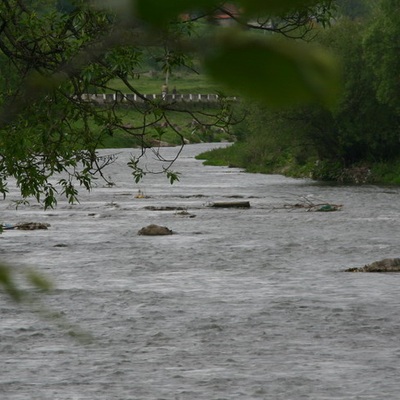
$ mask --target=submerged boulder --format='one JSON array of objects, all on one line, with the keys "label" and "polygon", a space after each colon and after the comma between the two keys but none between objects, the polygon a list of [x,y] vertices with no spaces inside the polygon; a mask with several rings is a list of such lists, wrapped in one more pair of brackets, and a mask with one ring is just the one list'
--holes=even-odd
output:
[{"label": "submerged boulder", "polygon": [[14,229],[25,230],[38,230],[42,229],[43,230],[47,230],[49,226],[51,225],[47,223],[31,222],[23,222],[15,225]]},{"label": "submerged boulder", "polygon": [[146,235],[150,236],[163,235],[172,235],[173,231],[166,227],[153,224],[152,224],[142,228],[138,231],[139,236],[140,235]]},{"label": "submerged boulder", "polygon": [[250,208],[250,202],[248,201],[239,201],[229,202],[222,201],[224,202],[215,202],[210,204],[209,206],[215,208]]},{"label": "submerged boulder", "polygon": [[385,259],[371,263],[362,267],[356,268],[350,268],[345,270],[345,272],[377,272],[381,273],[386,272],[400,272],[400,258],[387,258],[389,259]]}]

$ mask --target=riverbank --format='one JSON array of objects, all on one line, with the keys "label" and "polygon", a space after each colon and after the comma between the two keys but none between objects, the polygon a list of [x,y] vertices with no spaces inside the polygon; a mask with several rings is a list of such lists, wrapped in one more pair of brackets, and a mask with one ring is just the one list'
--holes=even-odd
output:
[{"label": "riverbank", "polygon": [[287,155],[283,155],[265,163],[254,163],[249,153],[249,148],[246,143],[238,142],[229,147],[214,149],[198,155],[196,158],[203,161],[205,165],[239,167],[250,173],[280,174],[288,177],[299,178],[309,178],[320,181],[354,184],[400,185],[400,159],[391,162],[369,163],[357,164],[346,168],[337,163],[331,163],[313,160],[300,164],[293,158]]},{"label": "riverbank", "polygon": [[[99,148],[105,149],[110,148],[135,148],[143,146],[147,147],[158,146],[159,144],[172,146],[179,145],[183,142],[187,144],[192,144],[216,142],[228,142],[233,140],[233,136],[217,123],[220,119],[218,106],[217,104],[196,102],[182,105],[182,111],[177,106],[177,110],[169,111],[169,117],[168,122],[157,115],[145,115],[144,111],[140,108],[136,109],[126,105],[119,105],[116,109],[116,115],[120,122],[118,126],[111,130],[104,129],[104,127],[96,125],[95,121],[91,121],[90,128],[99,135]],[[146,134],[144,135],[142,131],[137,128],[143,125],[144,114],[146,119]],[[182,112],[183,108],[189,112]],[[78,122],[77,128],[81,127]]]}]

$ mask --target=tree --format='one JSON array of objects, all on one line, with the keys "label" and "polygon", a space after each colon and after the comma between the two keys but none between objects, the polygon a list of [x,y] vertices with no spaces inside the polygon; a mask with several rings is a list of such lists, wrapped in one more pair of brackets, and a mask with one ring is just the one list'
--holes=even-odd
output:
[{"label": "tree", "polygon": [[[260,109],[251,104],[248,108],[249,116],[245,127],[238,126],[242,133],[241,142],[236,148],[243,157],[236,156],[236,160],[245,160],[240,166],[252,170],[267,172],[291,171],[295,174],[304,171],[318,179],[331,180],[352,179],[346,172],[350,169],[365,166],[371,167],[375,164],[393,162],[397,160],[400,153],[399,130],[400,122],[398,110],[398,82],[399,58],[395,51],[398,38],[394,33],[398,31],[395,24],[398,8],[394,3],[385,0],[381,4],[383,8],[372,21],[366,16],[362,19],[353,20],[341,15],[330,29],[322,30],[316,36],[316,41],[328,49],[340,62],[343,80],[343,87],[338,101],[334,106],[304,105],[279,112],[265,107]],[[391,23],[384,25],[384,16],[391,19]]]},{"label": "tree", "polygon": [[400,43],[400,11],[399,2],[394,0],[382,0],[376,4],[374,11],[375,17],[365,36],[363,43],[366,61],[373,72],[377,98],[380,103],[388,105],[400,114],[400,103],[399,99],[400,87],[400,83],[398,73],[400,66],[400,58],[398,54],[398,50]]},{"label": "tree", "polygon": [[[104,167],[112,159],[100,160],[96,154],[96,149],[106,135],[118,129],[130,133],[146,146],[146,127],[160,122],[172,127],[171,111],[190,112],[200,124],[204,123],[204,115],[187,110],[174,103],[147,100],[135,87],[144,53],[150,48],[165,49],[166,53],[160,60],[168,72],[174,67],[188,65],[191,54],[200,54],[205,68],[210,76],[243,95],[253,97],[269,105],[281,105],[290,102],[314,101],[331,102],[337,87],[332,59],[320,51],[314,51],[294,42],[279,40],[277,35],[251,34],[249,30],[280,33],[286,36],[304,37],[316,20],[325,25],[330,19],[331,0],[292,0],[267,2],[259,0],[235,2],[240,12],[233,17],[237,22],[233,28],[223,28],[213,25],[207,30],[208,34],[200,37],[195,35],[194,25],[200,21],[210,21],[217,10],[228,13],[228,9],[215,0],[200,0],[164,2],[152,0],[137,0],[119,8],[120,2],[94,2],[94,8],[79,0],[59,0],[56,8],[50,0],[39,1],[5,0],[0,4],[0,59],[2,75],[11,78],[0,82],[3,89],[0,98],[0,192],[6,196],[8,177],[15,177],[23,198],[34,197],[46,207],[54,206],[59,190],[72,202],[77,200],[76,182],[90,190],[92,178],[101,174]],[[143,98],[141,104],[127,100],[126,104],[140,111],[143,118],[132,126],[127,126],[118,113],[119,104],[98,104],[88,100],[86,94],[94,91],[98,93],[111,92],[123,97],[122,90],[115,87],[116,80],[129,92]],[[232,120],[226,103],[222,102],[220,110],[207,124],[227,124]],[[135,181],[139,180],[144,173],[138,160],[131,160],[130,164]],[[162,169],[173,182],[178,176],[167,167]],[[49,178],[63,174],[55,186]]]},{"label": "tree", "polygon": [[[329,110],[331,118],[330,128],[325,128],[322,142],[319,134],[314,136],[316,148],[325,150],[319,151],[320,159],[339,162],[342,167],[348,167],[361,162],[369,164],[376,162],[384,162],[397,158],[400,151],[400,144],[398,138],[399,115],[396,110],[395,105],[396,97],[394,93],[396,89],[392,85],[390,91],[385,91],[385,101],[383,91],[383,83],[377,75],[376,64],[382,67],[390,58],[392,65],[387,67],[386,79],[392,79],[391,84],[396,85],[395,73],[394,69],[399,67],[399,57],[393,50],[390,57],[387,53],[387,43],[396,40],[395,36],[388,39],[376,31],[377,22],[369,19],[355,21],[344,18],[329,30],[325,31],[319,38],[320,42],[341,60],[344,81],[343,90],[337,105]],[[314,116],[314,120],[318,125],[319,117],[326,114],[326,110],[322,110]],[[371,32],[375,32],[375,43],[371,44]],[[396,6],[388,13],[392,16],[396,14]],[[392,27],[396,24],[391,24],[387,31],[392,32]],[[375,60],[377,64],[368,62],[369,58]],[[385,0],[381,6],[386,9]]]},{"label": "tree", "polygon": [[368,15],[371,10],[373,4],[372,3],[376,1],[364,0],[337,0],[339,11],[340,14],[348,17],[353,20],[363,18]]}]

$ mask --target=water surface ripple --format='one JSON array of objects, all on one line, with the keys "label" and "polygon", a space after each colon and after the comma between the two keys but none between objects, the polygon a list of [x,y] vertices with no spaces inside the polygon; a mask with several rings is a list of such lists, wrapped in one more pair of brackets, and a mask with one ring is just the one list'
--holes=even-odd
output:
[{"label": "water surface ripple", "polygon": [[[187,145],[175,168],[181,172],[181,181],[171,187],[160,175],[147,175],[139,186],[135,186],[125,164],[131,152],[122,149],[117,161],[106,171],[116,185],[108,188],[100,181],[91,193],[83,193],[80,204],[71,206],[61,199],[55,210],[43,211],[34,204],[16,210],[9,204],[17,195],[12,189],[9,198],[0,203],[3,223],[15,223],[24,221],[47,222],[52,226],[44,231],[6,231],[0,237],[0,258],[14,265],[34,266],[54,280],[57,289],[43,300],[47,308],[59,313],[70,325],[58,326],[55,321],[42,318],[28,307],[14,304],[1,295],[0,352],[0,393],[3,400],[111,400],[146,399],[150,400],[271,399],[275,400],[328,399],[398,399],[400,364],[400,274],[352,274],[341,272],[346,267],[356,267],[387,257],[398,257],[399,189],[370,186],[330,186],[272,175],[248,174],[233,168],[204,166],[192,156],[216,144]],[[303,209],[283,208],[305,198],[316,203],[323,201],[344,205],[341,212],[308,212]],[[138,229],[152,223],[168,226],[176,235],[161,237],[137,236]],[[207,207],[208,202],[250,200],[251,209],[216,209]],[[87,344],[76,341],[74,326],[91,333],[94,339]],[[151,211],[148,207],[184,207],[194,218],[185,217],[174,211]],[[135,199],[138,189],[144,191],[148,198]],[[167,156],[177,150],[167,147],[164,151]],[[151,168],[153,159],[146,160]]]}]

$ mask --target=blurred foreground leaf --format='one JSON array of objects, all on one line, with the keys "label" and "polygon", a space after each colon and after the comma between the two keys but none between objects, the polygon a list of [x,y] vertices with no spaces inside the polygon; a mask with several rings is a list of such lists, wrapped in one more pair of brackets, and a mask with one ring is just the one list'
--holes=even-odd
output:
[{"label": "blurred foreground leaf", "polygon": [[39,272],[32,268],[25,268],[0,264],[0,296],[3,292],[13,301],[19,304],[19,308],[25,306],[31,312],[35,313],[45,320],[49,321],[54,324],[65,333],[82,344],[88,344],[92,343],[94,339],[92,335],[84,330],[78,325],[70,323],[63,314],[55,311],[45,306],[41,300],[43,293],[49,294],[53,288],[53,284],[49,279]]},{"label": "blurred foreground leaf", "polygon": [[43,292],[48,292],[52,290],[53,289],[53,285],[51,281],[37,271],[33,269],[30,268],[25,271],[25,275],[27,280],[34,288],[38,289]]},{"label": "blurred foreground leaf", "polygon": [[232,30],[229,34],[225,34],[220,38],[212,52],[206,56],[205,65],[211,77],[230,88],[235,88],[239,94],[256,99],[269,106],[288,106],[308,102],[318,102],[328,105],[334,104],[340,88],[340,82],[338,70],[334,59],[326,53],[319,49],[287,41],[270,40],[242,34],[235,34]]},{"label": "blurred foreground leaf", "polygon": [[0,267],[0,288],[7,294],[15,301],[19,302],[22,298],[22,292],[17,287],[12,276],[12,271],[10,267],[3,264],[1,264]]},{"label": "blurred foreground leaf", "polygon": [[242,0],[238,2],[245,12],[253,14],[267,13],[268,14],[279,14],[297,9],[304,7],[309,7],[322,2],[321,0],[267,0],[269,1],[261,0]]},{"label": "blurred foreground leaf", "polygon": [[208,10],[216,7],[220,2],[213,0],[176,0],[172,1],[158,0],[135,0],[135,11],[140,19],[155,25],[162,25],[178,17],[183,13],[191,11]]},{"label": "blurred foreground leaf", "polygon": [[39,290],[42,292],[50,292],[53,286],[50,280],[43,275],[31,268],[22,268],[9,266],[4,264],[0,264],[0,291],[3,291],[10,296],[12,300],[19,302],[28,297],[29,289],[22,289],[18,283],[20,276],[24,277],[26,282],[32,289]]},{"label": "blurred foreground leaf", "polygon": [[[185,13],[193,12],[212,11],[227,5],[222,2],[217,0],[174,0],[170,1],[160,0],[136,0],[134,3],[135,12],[139,18],[154,25],[163,25],[172,19],[174,19]],[[232,2],[242,14],[265,15],[276,15],[301,8],[313,6],[319,3],[324,3],[324,0],[236,0],[236,2]],[[330,2],[326,0],[326,3]]]}]

